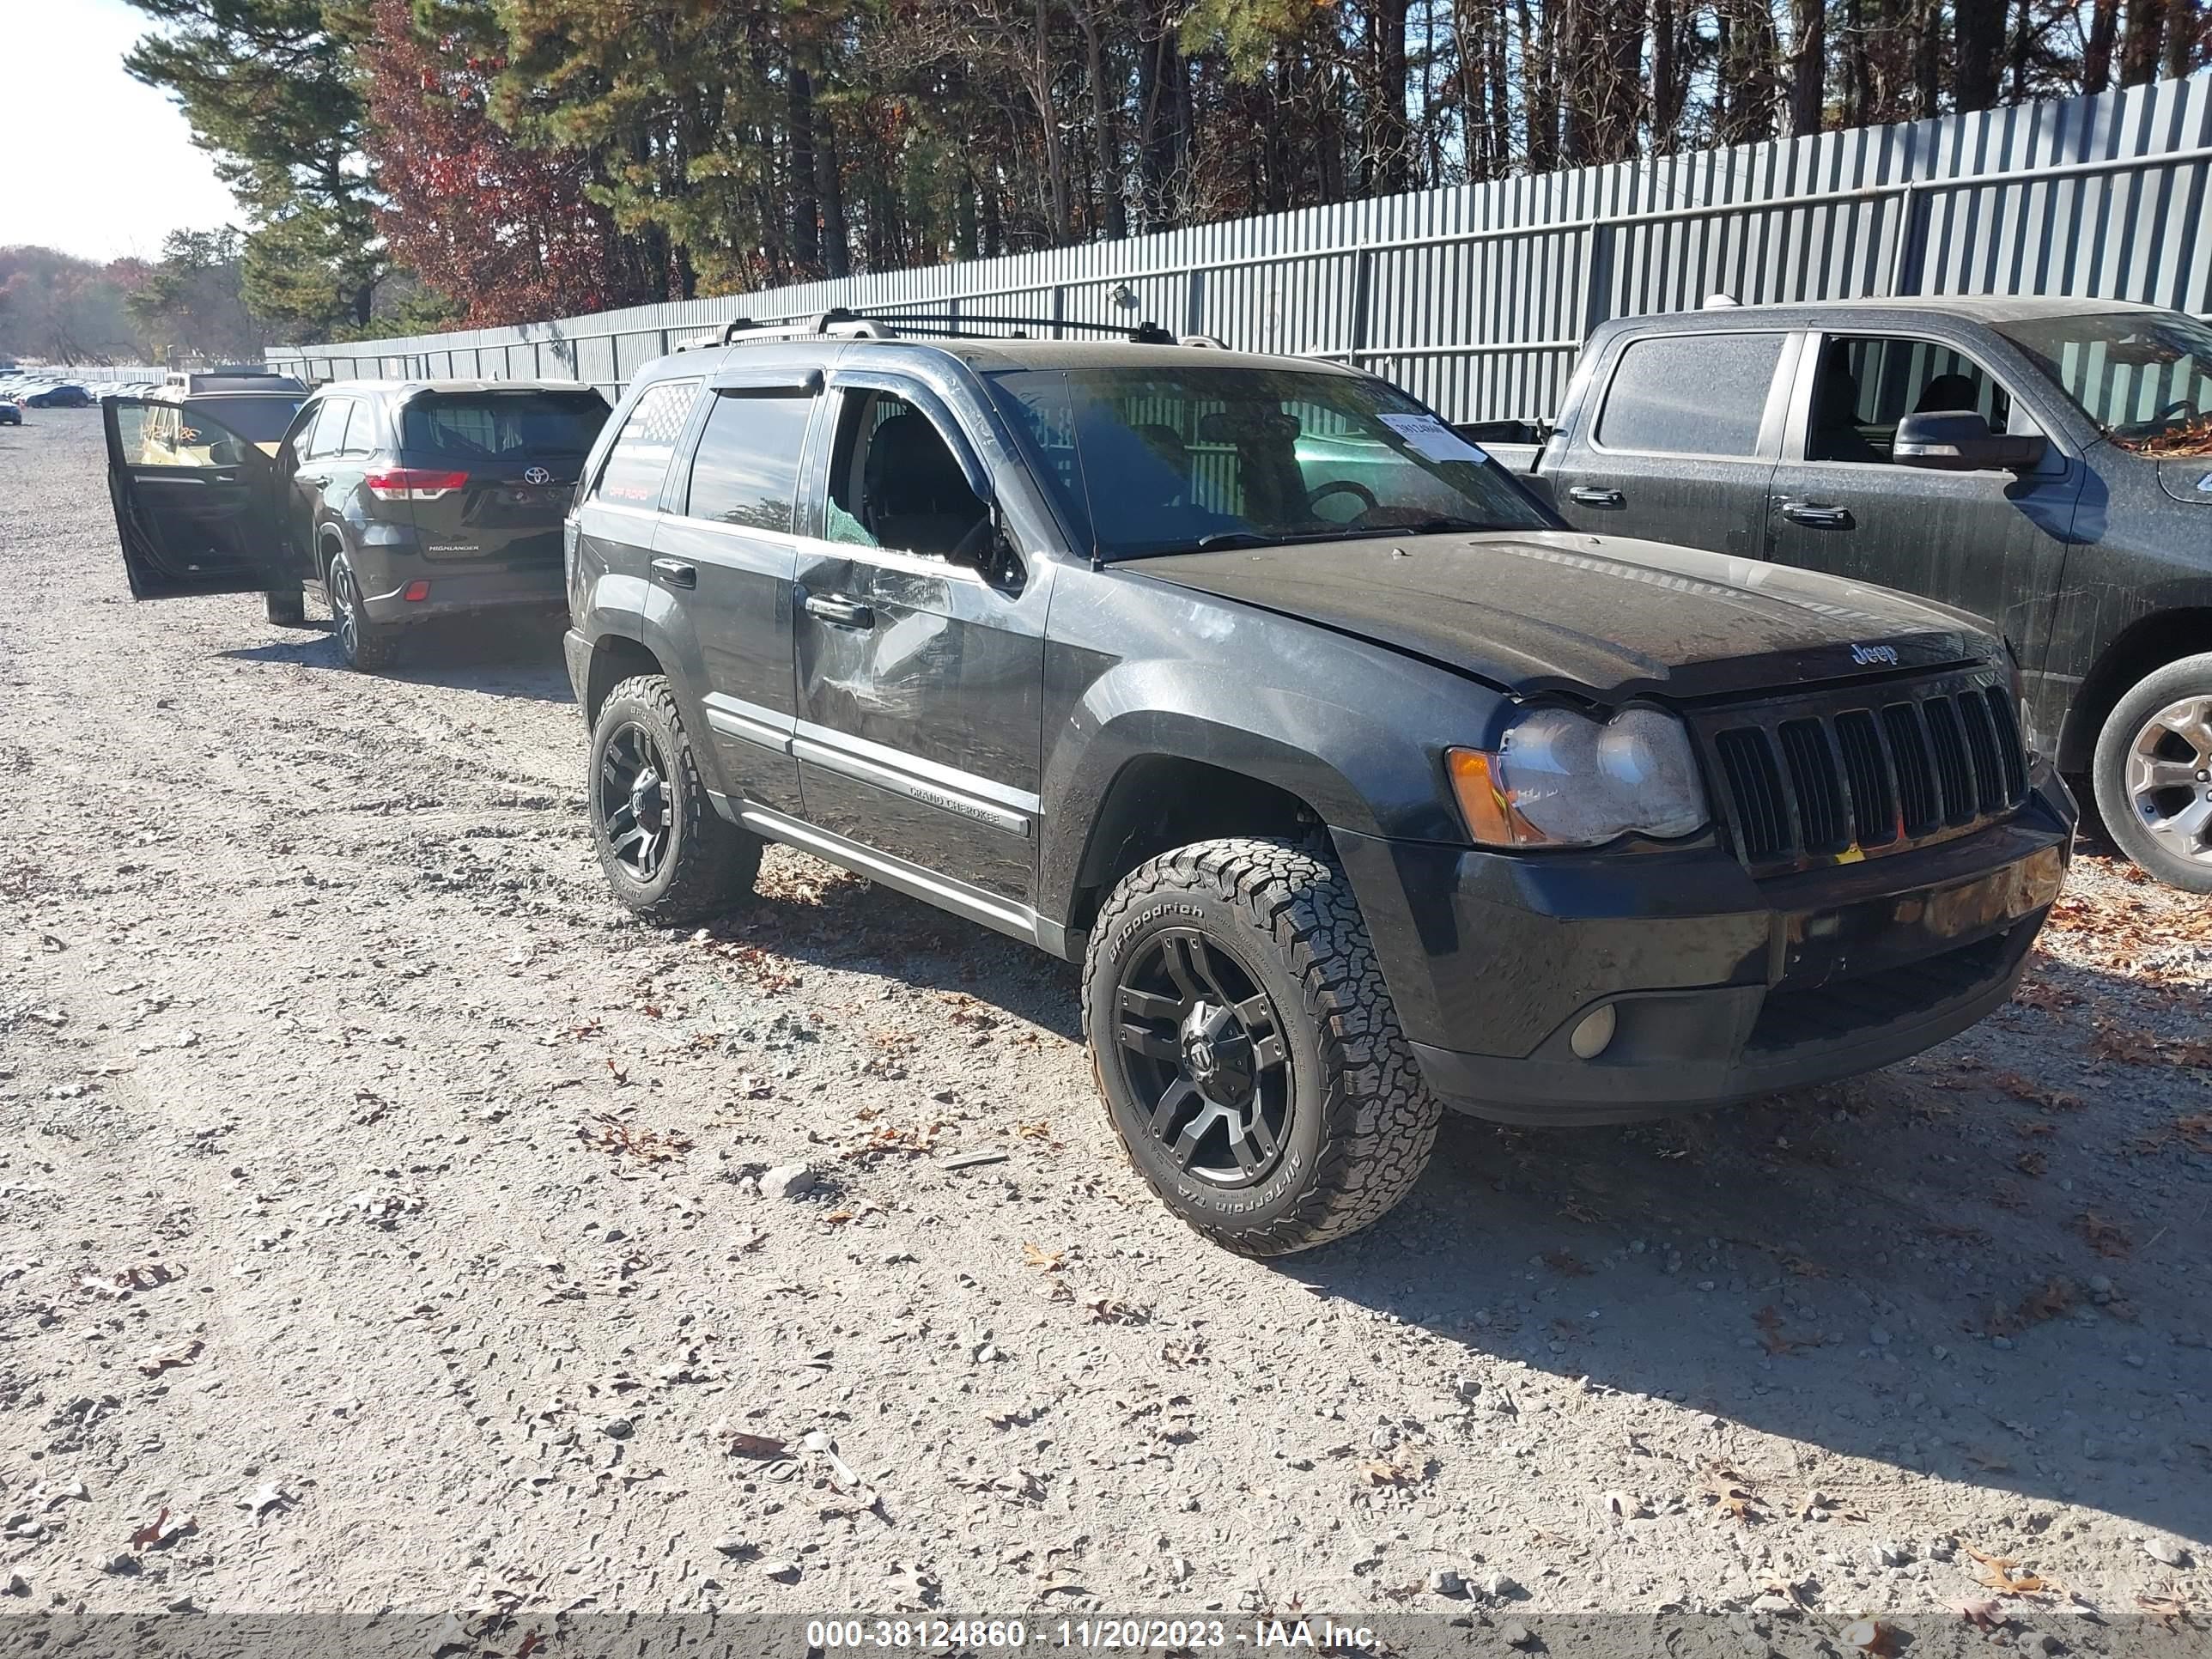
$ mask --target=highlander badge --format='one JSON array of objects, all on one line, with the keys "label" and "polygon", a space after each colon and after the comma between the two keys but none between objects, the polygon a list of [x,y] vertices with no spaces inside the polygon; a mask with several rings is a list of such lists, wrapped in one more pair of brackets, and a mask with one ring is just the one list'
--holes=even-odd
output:
[{"label": "highlander badge", "polygon": [[1854,644],[1850,650],[1853,663],[1863,665],[1897,665],[1899,655],[1894,647],[1885,645]]}]

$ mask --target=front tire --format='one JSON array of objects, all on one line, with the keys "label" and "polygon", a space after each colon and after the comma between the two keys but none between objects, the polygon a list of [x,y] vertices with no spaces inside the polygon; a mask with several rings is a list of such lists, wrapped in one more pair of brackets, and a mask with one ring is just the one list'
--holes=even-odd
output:
[{"label": "front tire", "polygon": [[325,578],[325,586],[333,616],[340,651],[348,665],[360,672],[374,672],[388,665],[395,653],[394,630],[377,623],[368,615],[349,556],[343,551],[334,554]]},{"label": "front tire", "polygon": [[1376,1222],[1409,1193],[1426,1165],[1441,1114],[1401,1032],[1364,923],[1343,871],[1308,848],[1280,841],[1238,838],[1195,843],[1152,860],[1126,878],[1102,908],[1084,963],[1084,1022],[1100,1091],[1131,1162],[1171,1211],[1207,1238],[1240,1254],[1264,1258],[1311,1249]]},{"label": "front tire", "polygon": [[2094,789],[2100,814],[2115,845],[2145,872],[2169,885],[2194,893],[2212,893],[2212,653],[2179,659],[2148,676],[2119,700],[2100,731],[2093,763]]},{"label": "front tire", "polygon": [[753,890],[763,848],[760,839],[723,818],[708,794],[672,690],[665,676],[635,677],[615,686],[594,721],[590,752],[589,802],[595,846],[611,888],[618,900],[641,919],[665,926],[695,921],[720,914]]}]

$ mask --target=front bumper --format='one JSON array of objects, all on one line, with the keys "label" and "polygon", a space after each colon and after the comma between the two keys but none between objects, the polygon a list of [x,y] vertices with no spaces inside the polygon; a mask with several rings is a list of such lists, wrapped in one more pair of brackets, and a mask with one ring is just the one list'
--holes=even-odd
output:
[{"label": "front bumper", "polygon": [[[1856,1074],[1921,1051],[1971,1025],[2009,998],[2069,862],[2075,809],[2062,782],[2045,775],[2014,815],[1969,836],[1911,852],[1757,881],[1721,849],[1640,854],[1519,856],[1336,833],[1403,1025],[1432,1091],[1458,1109],[1500,1121],[1559,1125],[1626,1121],[1698,1109]],[[1615,1036],[1594,1059],[1577,1059],[1569,1036],[1583,1019],[1606,1005],[1615,1012]]]}]

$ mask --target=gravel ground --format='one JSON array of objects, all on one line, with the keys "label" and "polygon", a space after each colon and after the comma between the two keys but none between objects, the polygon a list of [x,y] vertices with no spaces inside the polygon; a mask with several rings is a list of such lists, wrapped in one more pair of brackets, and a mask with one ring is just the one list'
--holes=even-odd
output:
[{"label": "gravel ground", "polygon": [[2212,1528],[2212,1051],[2201,1018],[2212,961],[2208,910],[2085,856],[2021,1000],[1942,1050],[1857,1082],[1703,1118],[1628,1130],[1519,1133],[1453,1121],[1415,1196],[1357,1240],[1270,1266],[1205,1249],[1164,1215],[1116,1155],[1079,1043],[1073,969],[790,852],[771,852],[757,903],[696,935],[635,926],[607,900],[584,831],[581,732],[548,629],[501,644],[427,637],[387,676],[348,673],[325,634],[273,629],[244,597],[134,607],[124,589],[94,412],[46,411],[0,434],[0,1577],[22,1612],[455,1610],[496,1651],[580,1610],[1184,1612],[1306,1609],[1449,1615],[1469,1643],[1570,1613],[1630,1615],[1657,1632],[1704,1619],[1762,1644],[1826,1639],[1867,1610],[1919,1632],[1920,1652],[2001,1638],[2116,1651],[2206,1605]]}]

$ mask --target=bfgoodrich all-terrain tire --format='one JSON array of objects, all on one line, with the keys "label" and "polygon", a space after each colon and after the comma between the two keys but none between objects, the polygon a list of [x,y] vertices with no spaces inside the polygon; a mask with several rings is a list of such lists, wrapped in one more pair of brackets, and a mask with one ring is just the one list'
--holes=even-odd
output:
[{"label": "bfgoodrich all-terrain tire", "polygon": [[1172,1211],[1206,1237],[1243,1255],[1267,1257],[1316,1247],[1372,1224],[1407,1195],[1427,1163],[1440,1115],[1401,1030],[1363,920],[1343,871],[1313,851],[1278,840],[1223,839],[1188,846],[1150,860],[1124,880],[1102,908],[1085,960],[1084,1019],[1100,1089],[1130,1159]]},{"label": "bfgoodrich all-terrain tire", "polygon": [[761,857],[762,842],[721,817],[707,793],[672,689],[661,676],[641,676],[622,682],[611,692],[594,724],[590,752],[589,800],[595,844],[611,888],[619,901],[642,919],[664,925],[695,921],[719,914],[752,890]]},{"label": "bfgoodrich all-terrain tire", "polygon": [[2212,653],[2179,659],[2153,672],[2122,696],[2100,731],[2093,763],[2094,791],[2100,817],[2116,846],[2147,872],[2173,887],[2197,893],[2212,893]]}]

